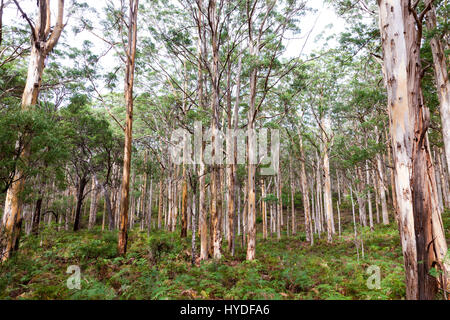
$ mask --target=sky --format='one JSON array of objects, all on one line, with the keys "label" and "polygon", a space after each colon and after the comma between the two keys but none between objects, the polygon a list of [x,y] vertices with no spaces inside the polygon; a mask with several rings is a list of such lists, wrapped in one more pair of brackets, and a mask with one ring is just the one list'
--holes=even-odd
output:
[{"label": "sky", "polygon": [[[314,51],[319,50],[323,47],[326,38],[335,34],[339,34],[345,30],[345,20],[338,16],[336,14],[333,9],[328,6],[330,5],[325,5],[322,0],[309,0],[307,4],[309,7],[315,9],[316,12],[307,14],[306,16],[301,18],[300,25],[302,30],[301,34],[296,36],[296,39],[289,41],[286,55],[292,57],[300,54],[308,55]],[[337,43],[335,41],[331,41],[327,44],[334,47]],[[323,33],[322,40],[317,38]]]},{"label": "sky", "polygon": [[[288,35],[287,49],[283,57],[289,58],[296,57],[301,55],[306,56],[316,50],[320,50],[323,46],[329,36],[342,32],[345,28],[345,21],[336,15],[333,9],[324,4],[322,0],[307,0],[307,6],[316,10],[314,12],[310,12],[300,19],[301,34],[295,35]],[[98,54],[103,53],[107,45],[86,30],[72,39],[70,39],[72,45],[82,44],[86,40],[90,40],[93,44],[92,51]],[[4,13],[4,24],[13,23],[21,18],[19,11],[15,8],[14,4],[10,4],[8,9]],[[36,0],[21,0],[19,2],[22,8],[27,14],[36,12]],[[106,70],[110,66],[114,65],[113,50],[109,54],[103,57],[100,63]],[[105,5],[107,0],[96,0],[94,1],[89,1],[89,5],[95,7],[99,13]],[[56,13],[57,1],[51,1],[52,12]],[[328,46],[332,47],[336,45],[336,41],[329,41]],[[72,32],[66,29],[66,37],[72,37]],[[54,15],[51,20],[54,22],[56,18]],[[323,33],[323,36],[319,40],[318,36]]]}]

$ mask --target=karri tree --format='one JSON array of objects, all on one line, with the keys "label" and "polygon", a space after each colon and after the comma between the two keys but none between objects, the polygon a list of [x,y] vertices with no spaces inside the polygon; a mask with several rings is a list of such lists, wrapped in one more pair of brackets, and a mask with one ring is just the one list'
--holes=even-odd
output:
[{"label": "karri tree", "polygon": [[[21,105],[23,110],[28,110],[37,104],[43,72],[45,67],[45,60],[55,46],[59,39],[64,27],[63,17],[64,13],[64,0],[58,0],[58,6],[56,23],[52,29],[51,18],[50,0],[38,1],[38,17],[35,24],[22,9],[17,0],[13,1],[31,28],[31,51],[29,59],[28,70],[26,82],[22,97]],[[14,250],[18,248],[18,240],[21,228],[22,212],[22,205],[20,195],[23,189],[25,180],[20,170],[16,170],[14,177],[14,181],[8,189],[2,221],[3,238],[0,244],[0,259],[3,261],[9,258]],[[29,146],[25,146],[21,153],[21,157],[22,161],[26,162],[30,152]]]}]

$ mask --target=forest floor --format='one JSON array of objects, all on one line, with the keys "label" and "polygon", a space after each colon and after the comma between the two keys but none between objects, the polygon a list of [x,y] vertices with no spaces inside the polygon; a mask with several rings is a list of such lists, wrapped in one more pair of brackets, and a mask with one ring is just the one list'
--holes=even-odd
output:
[{"label": "forest floor", "polygon": [[[304,233],[289,237],[284,236],[279,242],[274,238],[265,241],[258,234],[257,249],[257,260],[250,262],[245,261],[245,251],[238,244],[235,258],[226,253],[226,246],[223,259],[219,262],[209,261],[198,263],[194,266],[190,263],[190,238],[180,240],[179,233],[154,232],[148,237],[146,233],[133,230],[129,236],[129,248],[126,257],[117,257],[117,234],[110,232],[102,232],[98,229],[90,231],[70,232],[55,232],[55,226],[48,227],[38,236],[23,236],[19,253],[0,267],[0,299],[404,299],[405,293],[403,259],[395,220],[388,226],[377,225],[372,233],[368,228],[363,230],[364,256],[358,259],[351,224],[344,229],[341,237],[336,237],[332,244],[327,244],[323,237],[312,246],[305,242]],[[68,289],[67,281],[71,274],[66,272],[70,265],[78,265],[81,270],[81,289]],[[368,289],[367,281],[371,274],[367,269],[371,266],[379,266],[381,273],[380,289]],[[444,214],[447,235],[450,234],[450,211]]]}]

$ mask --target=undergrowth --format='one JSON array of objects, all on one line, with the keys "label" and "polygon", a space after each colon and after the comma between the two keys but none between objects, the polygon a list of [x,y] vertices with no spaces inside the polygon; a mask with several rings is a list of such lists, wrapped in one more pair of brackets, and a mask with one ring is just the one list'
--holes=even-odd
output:
[{"label": "undergrowth", "polygon": [[[185,239],[179,239],[179,232],[153,231],[148,238],[147,233],[134,230],[129,235],[127,256],[117,257],[117,234],[113,232],[98,230],[74,232],[56,232],[54,225],[47,228],[38,236],[23,236],[19,252],[0,267],[0,299],[404,299],[405,293],[403,259],[395,222],[388,226],[377,225],[372,233],[368,228],[361,231],[364,248],[364,258],[360,246],[358,258],[352,228],[345,229],[341,237],[336,237],[332,244],[328,244],[324,238],[315,240],[314,247],[305,242],[304,232],[290,237],[285,236],[278,242],[275,237],[265,240],[259,236],[257,240],[257,259],[251,262],[245,261],[245,251],[238,242],[235,257],[230,256],[224,243],[224,255],[221,261],[198,261],[195,265],[191,265],[190,246],[190,235]],[[79,265],[81,272],[81,289],[68,289],[66,283],[71,274],[65,273],[70,265]],[[381,277],[380,288],[368,289],[367,282],[370,275],[366,272],[370,266],[379,267]],[[443,216],[447,231],[450,224],[449,211]]]}]

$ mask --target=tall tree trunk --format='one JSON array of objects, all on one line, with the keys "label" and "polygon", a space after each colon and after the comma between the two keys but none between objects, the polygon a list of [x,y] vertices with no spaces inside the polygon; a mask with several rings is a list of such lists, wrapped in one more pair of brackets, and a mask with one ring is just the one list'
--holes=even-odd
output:
[{"label": "tall tree trunk", "polygon": [[[188,215],[188,191],[186,167],[187,161],[187,154],[186,150],[183,150],[182,176],[181,187],[182,191],[181,198],[181,235],[180,233],[181,238],[187,238],[188,222],[189,224]],[[183,101],[182,110],[185,115],[187,111],[187,97],[186,93],[187,89],[187,78],[186,63],[186,59],[183,64],[184,69],[183,78],[184,78],[183,85]]]},{"label": "tall tree trunk", "polygon": [[[331,182],[330,172],[329,157],[329,151],[328,142],[325,131],[322,131],[323,149],[323,160],[324,182],[324,201],[325,213],[327,229],[327,240],[330,244],[332,242],[333,228],[333,209],[332,205]],[[322,123],[323,128],[327,128],[326,122],[327,124],[326,118]]]},{"label": "tall tree trunk", "polygon": [[159,189],[158,208],[158,230],[160,230],[162,225],[163,204],[163,181],[164,177],[163,176],[164,172],[162,170],[161,172],[161,176],[159,182]]},{"label": "tall tree trunk", "polygon": [[[191,209],[192,203],[192,197],[188,197],[187,200],[187,230],[191,230],[192,216],[191,218],[192,212],[192,207]],[[190,176],[190,173],[189,174]]]},{"label": "tall tree trunk", "polygon": [[106,218],[107,211],[106,206],[107,208],[106,201],[105,199],[104,204],[102,218],[102,229],[101,227],[102,232],[104,231]]},{"label": "tall tree trunk", "polygon": [[292,159],[293,158],[289,157],[289,174],[291,197],[291,221],[292,235],[295,235],[296,233],[296,229],[295,210],[295,198],[294,200],[295,193],[294,182],[293,178],[292,163]]},{"label": "tall tree trunk", "polygon": [[[163,208],[164,226],[164,230],[168,231],[169,229],[169,220],[168,218],[169,214],[168,210],[169,206],[169,200],[168,200],[170,192],[169,193],[170,187],[168,182],[167,184],[167,188],[165,188],[166,194],[167,192],[167,197],[163,197]],[[166,181],[170,181],[168,177]]]},{"label": "tall tree trunk", "polygon": [[[318,152],[316,151],[317,166],[316,171],[316,210],[317,218],[319,225],[319,229],[321,233],[324,229],[323,227],[322,210],[322,204],[323,206],[321,195],[322,197],[322,188],[321,173],[321,169],[320,158]],[[319,236],[320,238],[320,234],[319,232]]]},{"label": "tall tree trunk", "polygon": [[341,199],[340,180],[339,172],[337,169],[336,174],[337,174],[336,181],[337,179],[338,197],[337,207],[338,215],[338,233],[340,237],[341,235],[341,215],[340,211]]},{"label": "tall tree trunk", "polygon": [[172,164],[169,164],[168,184],[167,199],[167,209],[166,218],[167,230],[169,231],[173,231],[173,224],[174,218],[173,220],[174,212],[174,190],[173,192],[175,182],[173,182],[174,178],[173,179],[174,173],[174,169]]},{"label": "tall tree trunk", "polygon": [[434,156],[436,168],[435,172],[436,186],[437,186],[438,200],[439,209],[442,213],[444,210],[444,202],[443,197],[444,197],[442,185],[442,178],[440,174],[439,159],[438,160],[439,155],[437,151],[437,148],[434,148]]},{"label": "tall tree trunk", "polygon": [[147,217],[147,234],[149,237],[151,229],[152,225],[152,213],[153,209],[152,205],[153,195],[153,178],[150,179],[150,184],[149,197],[147,210],[148,212],[148,213],[144,215]]},{"label": "tall tree trunk", "polygon": [[303,145],[303,140],[300,131],[298,132],[299,138],[299,142],[301,161],[301,168],[300,172],[301,176],[301,183],[302,187],[303,199],[304,212],[305,222],[306,240],[312,243],[313,235],[312,237],[311,219],[311,215],[309,202],[309,198],[307,180],[305,165],[306,158],[305,157]]},{"label": "tall tree trunk", "polygon": [[109,191],[107,186],[104,186],[103,189],[104,198],[107,216],[108,218],[108,230],[113,230],[114,228],[114,220],[113,211],[111,207],[111,201]]},{"label": "tall tree trunk", "polygon": [[[256,174],[256,165],[257,161],[256,156],[256,138],[255,129],[257,84],[258,74],[258,69],[255,64],[250,71],[250,90],[248,116],[248,124],[247,128],[248,132],[248,143],[247,147],[248,153],[248,175],[247,179],[248,197],[247,215],[248,219],[248,229],[247,260],[254,260],[256,253]],[[254,43],[252,35],[252,30],[249,30],[249,50],[251,56],[256,57],[259,55],[259,41]],[[253,23],[249,20],[249,27]]]},{"label": "tall tree trunk", "polygon": [[368,163],[368,161],[367,160],[365,165],[366,175],[366,184],[368,188],[367,189],[367,199],[369,214],[369,225],[371,230],[373,231],[374,227],[373,218],[372,201],[370,187],[369,187],[371,183],[370,180],[370,173]]},{"label": "tall tree trunk", "polygon": [[233,241],[232,242],[232,246],[231,255],[233,256],[235,255],[236,241],[236,234],[238,230],[238,227],[237,227],[239,219],[240,211],[240,189],[235,187],[235,192],[237,195],[235,193],[235,197],[234,197],[237,201],[235,205],[236,208],[237,206],[237,213],[234,214],[234,218],[232,233],[233,233],[232,237]]},{"label": "tall tree trunk", "polygon": [[238,209],[237,218],[237,234],[240,235],[241,235],[241,220],[242,222],[241,213],[241,186],[239,185],[237,189],[237,211]]},{"label": "tall tree trunk", "polygon": [[438,289],[438,280],[430,276],[430,271],[435,268],[444,271],[440,281],[446,290],[450,269],[444,258],[447,253],[447,249],[442,220],[438,207],[434,169],[428,144],[427,133],[430,121],[429,111],[423,104],[421,85],[422,70],[421,66],[420,51],[422,24],[417,25],[413,10],[410,6],[410,1],[378,0],[380,22],[380,27],[384,57],[385,83],[387,87],[390,122],[395,170],[396,191],[400,225],[400,231],[406,274],[406,291],[407,299],[433,299]]},{"label": "tall tree trunk", "polygon": [[96,182],[94,177],[92,177],[92,184],[91,189],[92,187],[91,194],[91,199],[89,216],[88,225],[88,229],[91,230],[94,226],[96,222],[97,207],[99,194],[98,194],[97,190],[98,190]]},{"label": "tall tree trunk", "polygon": [[129,228],[132,229],[135,223],[136,209],[136,204],[137,200],[134,194],[135,189],[134,188],[136,184],[135,185],[136,177],[136,173],[137,172],[133,171],[131,181],[131,194],[129,195],[131,204],[131,207],[129,211],[130,214],[128,215],[130,216],[129,221]]},{"label": "tall tree trunk", "polygon": [[195,186],[193,189],[192,200],[192,204],[191,209],[192,207],[191,220],[192,218],[191,226],[192,230],[191,247],[191,260],[192,264],[195,264],[196,258],[196,234],[197,226],[196,211],[197,191]]},{"label": "tall tree trunk", "polygon": [[380,203],[379,188],[380,190],[379,186],[377,170],[376,168],[371,170],[371,177],[374,190],[375,200],[375,215],[376,223],[379,224],[380,224],[380,210],[379,212]]},{"label": "tall tree trunk", "polygon": [[41,213],[42,202],[43,200],[42,196],[39,196],[36,202],[35,209],[33,217],[32,226],[32,232],[34,235],[38,235],[39,231],[39,228]]},{"label": "tall tree trunk", "polygon": [[143,231],[146,225],[146,221],[148,224],[148,214],[147,216],[146,211],[147,185],[148,176],[147,171],[147,158],[148,156],[147,149],[144,153],[144,168],[142,188],[141,195],[140,207],[141,221],[140,226],[140,230]]},{"label": "tall tree trunk", "polygon": [[359,247],[357,230],[355,212],[355,207],[353,199],[353,190],[351,184],[350,185],[350,196],[352,208],[353,230],[354,228],[354,239],[357,252],[357,257],[359,262]]},{"label": "tall tree trunk", "polygon": [[76,204],[76,194],[78,189],[76,188],[74,188],[71,200],[71,210],[70,219],[73,224],[75,220]]},{"label": "tall tree trunk", "polygon": [[[386,195],[386,191],[387,191],[384,173],[384,167],[382,164],[382,158],[380,154],[376,155],[378,179],[379,193],[381,202],[382,210],[382,220],[384,225],[388,225],[389,223],[389,218],[387,206]],[[379,138],[378,134],[377,137],[377,143],[379,139]]]},{"label": "tall tree trunk", "polygon": [[172,214],[171,231],[174,232],[176,231],[177,222],[178,220],[178,216],[179,202],[181,199],[179,192],[179,182],[178,184],[179,170],[180,166],[174,164],[174,172],[172,184]]},{"label": "tall tree trunk", "polygon": [[436,164],[437,162],[440,179],[442,181],[442,185],[443,197],[444,205],[446,208],[450,208],[450,200],[449,181],[447,173],[446,175],[445,165],[443,160],[444,156],[441,152],[438,152],[435,160]]},{"label": "tall tree trunk", "polygon": [[[312,217],[314,224],[314,233],[317,233],[319,236],[320,239],[320,228],[318,220],[317,210],[316,209],[317,207],[315,203],[316,200],[314,190],[314,172],[313,174],[312,172],[310,181],[311,197],[311,211]],[[311,233],[311,237],[314,238],[313,233]]]},{"label": "tall tree trunk", "polygon": [[85,177],[81,177],[79,180],[78,184],[76,208],[75,214],[73,231],[78,231],[80,228],[80,224],[81,214],[82,204],[84,196],[84,190],[89,180]]},{"label": "tall tree trunk", "polygon": [[114,229],[114,211],[111,205],[111,200],[110,195],[107,184],[106,183],[102,184],[100,184],[98,180],[96,175],[94,175],[94,178],[97,186],[99,186],[102,190],[104,198],[105,204],[106,213],[108,218],[108,228],[110,231]]},{"label": "tall tree trunk", "polygon": [[[205,165],[203,161],[203,144],[204,143],[200,142],[200,160],[198,172],[199,178],[199,211],[200,245],[200,260],[204,260],[208,259],[208,226],[206,206],[206,198],[205,169]],[[202,132],[200,127],[200,132],[196,133],[202,136]]]},{"label": "tall tree trunk", "polygon": [[222,233],[221,227],[222,213],[222,196],[219,192],[221,185],[221,163],[222,153],[219,151],[222,149],[221,140],[219,136],[220,124],[220,88],[219,65],[219,43],[218,24],[220,19],[217,15],[216,8],[216,0],[210,0],[208,8],[209,12],[209,24],[211,28],[212,63],[212,96],[211,100],[212,122],[212,140],[211,138],[212,151],[211,156],[213,163],[211,167],[211,183],[210,187],[211,193],[211,205],[212,235],[213,255],[214,259],[220,259],[222,255],[221,251]]},{"label": "tall tree trunk", "polygon": [[227,187],[228,192],[227,203],[228,229],[227,236],[228,248],[231,253],[233,245],[234,237],[234,233],[235,199],[235,166],[233,163],[228,165],[229,166],[228,171],[228,189]]},{"label": "tall tree trunk", "polygon": [[166,230],[168,231],[172,231],[172,224],[173,218],[172,220],[173,210],[173,181],[172,183],[173,170],[172,166],[169,162],[169,167],[167,189],[167,204],[165,221],[166,223]]},{"label": "tall tree trunk", "polygon": [[365,186],[363,176],[361,170],[358,166],[357,170],[357,174],[359,182],[358,183],[356,195],[358,203],[359,211],[360,224],[364,227],[368,226],[367,225],[366,203],[364,200],[364,192]]},{"label": "tall tree trunk", "polygon": [[241,187],[240,185],[235,189],[237,189],[236,194],[237,192],[237,212],[238,210],[237,219],[237,233],[240,237],[241,233],[241,224],[242,220],[241,215]]},{"label": "tall tree trunk", "polygon": [[248,195],[249,193],[248,188],[248,184],[247,180],[244,180],[244,184],[243,189],[244,198],[242,216],[242,247],[243,247],[247,244],[248,240],[247,238],[248,232]]},{"label": "tall tree trunk", "polygon": [[[201,141],[196,141],[195,144],[196,149],[195,154],[199,156],[196,160],[199,180],[199,217],[200,249],[200,260],[204,260],[208,259],[208,236],[206,203],[205,166],[203,159],[204,144],[201,138]],[[203,67],[203,52],[206,47],[206,40],[204,36],[204,32],[205,30],[203,20],[203,0],[198,0],[197,3],[198,8],[197,13],[197,27],[198,39],[197,46],[198,78],[198,85],[197,96],[201,110],[205,110],[203,86],[204,86]],[[195,137],[203,137],[203,130],[201,126],[195,126]]]},{"label": "tall tree trunk", "polygon": [[281,240],[281,228],[282,224],[281,219],[283,213],[282,206],[282,183],[281,166],[278,166],[278,170],[276,180],[276,190],[277,200],[276,209],[277,207],[276,214],[277,212],[276,219],[276,224],[277,240]]},{"label": "tall tree trunk", "polygon": [[[447,68],[445,52],[441,41],[437,33],[431,40],[430,42],[433,58],[437,91],[440,104],[440,110],[443,138],[448,170],[450,171],[450,85]],[[426,1],[429,2],[431,7],[426,16],[426,22],[427,28],[431,31],[436,28],[436,15],[435,8],[432,1]]]},{"label": "tall tree trunk", "polygon": [[262,210],[263,230],[263,238],[267,240],[267,204],[265,200],[266,196],[265,184],[265,180],[261,178],[261,206]]},{"label": "tall tree trunk", "polygon": [[[392,203],[394,210],[394,216],[397,223],[398,225],[399,221],[399,211],[397,201],[396,187],[396,183],[395,181],[396,179],[394,163],[392,158],[393,152],[394,154],[392,143],[392,141],[388,135],[387,130],[385,130],[385,132],[386,140],[389,141],[389,148],[387,154],[387,158],[390,169],[391,167],[390,175],[391,193]],[[386,190],[386,193],[389,194],[388,190]]]},{"label": "tall tree trunk", "polygon": [[115,214],[115,228],[119,228],[120,218],[120,209],[121,197],[121,193],[119,188],[117,188],[115,192],[116,203]]},{"label": "tall tree trunk", "polygon": [[3,38],[3,14],[4,4],[4,0],[1,0],[0,3],[0,46],[1,46]]},{"label": "tall tree trunk", "polygon": [[[235,214],[236,208],[236,201],[235,197],[236,193],[236,179],[237,157],[237,136],[230,136],[230,133],[228,134],[229,139],[233,139],[231,144],[232,162],[230,166],[230,171],[228,187],[228,219],[229,227],[228,225],[229,233],[228,244],[231,251],[233,251],[235,238],[235,224],[234,224],[236,213]],[[242,63],[242,55],[239,56],[238,65],[236,87],[236,98],[233,111],[233,133],[236,133],[238,126],[238,121],[240,98],[241,79]],[[231,124],[229,128],[231,131]]]},{"label": "tall tree trunk", "polygon": [[128,42],[128,46],[126,50],[126,59],[125,82],[124,88],[126,108],[125,144],[124,149],[123,175],[121,189],[120,211],[119,224],[118,251],[119,255],[125,255],[127,248],[127,241],[128,237],[127,230],[128,222],[130,178],[132,143],[133,104],[133,91],[136,49],[137,35],[137,26],[138,0],[129,0]]},{"label": "tall tree trunk", "polygon": [[[50,24],[50,6],[49,1],[39,1],[39,14],[37,19],[36,26],[30,26],[32,38],[31,45],[31,52],[29,60],[27,76],[21,103],[22,110],[28,110],[37,104],[38,95],[40,90],[41,80],[45,65],[45,60],[49,53],[55,46],[61,34],[63,27],[64,0],[58,0],[58,8],[57,21],[55,27],[51,31]],[[5,207],[0,228],[0,233],[4,234],[2,241],[0,243],[0,262],[9,259],[18,246],[22,217],[22,202],[20,195],[23,190],[25,182],[25,176],[23,171],[16,167],[13,179],[13,182],[8,189],[5,201]],[[30,144],[26,142],[20,154],[20,161],[27,164],[30,153]],[[16,149],[19,149],[19,140],[28,141],[27,137],[18,137],[16,144]],[[17,1],[14,1],[24,17],[26,16],[20,7]]]},{"label": "tall tree trunk", "polygon": [[187,187],[187,180],[186,167],[184,163],[183,162],[182,169],[182,195],[181,216],[181,238],[183,238],[187,237],[187,198],[188,194]]}]

